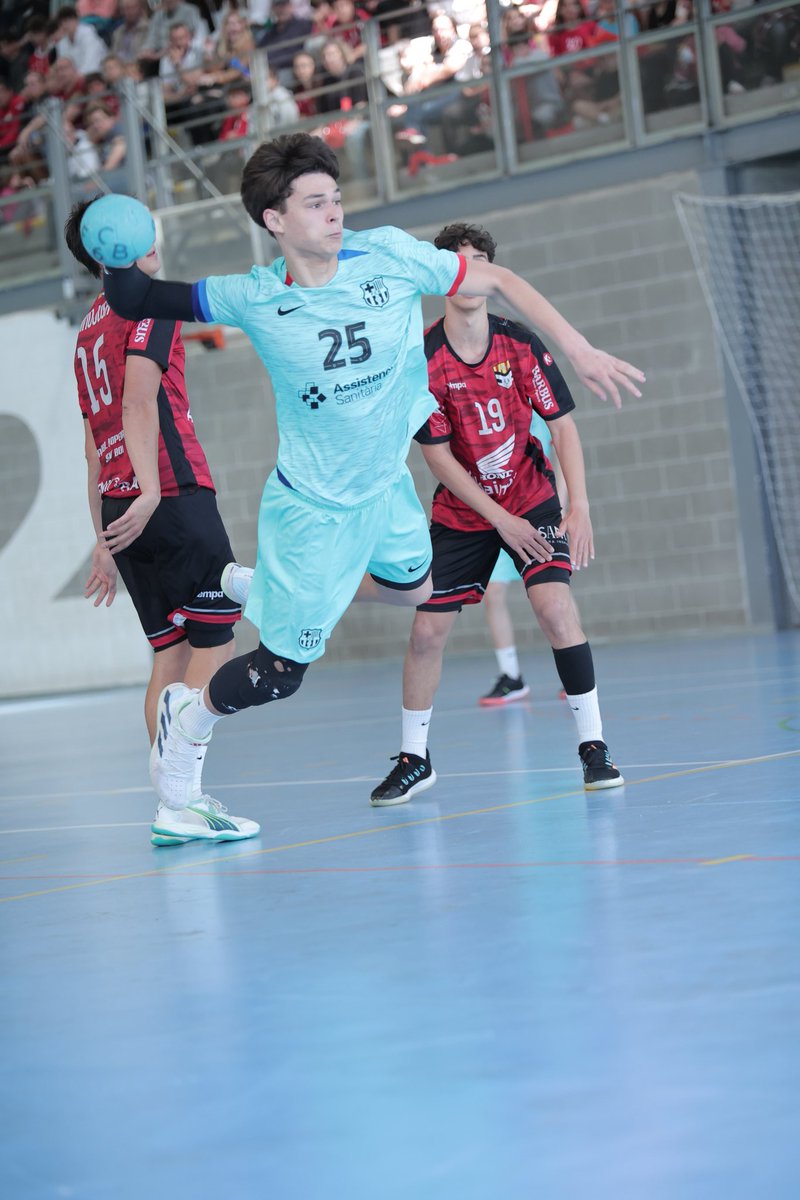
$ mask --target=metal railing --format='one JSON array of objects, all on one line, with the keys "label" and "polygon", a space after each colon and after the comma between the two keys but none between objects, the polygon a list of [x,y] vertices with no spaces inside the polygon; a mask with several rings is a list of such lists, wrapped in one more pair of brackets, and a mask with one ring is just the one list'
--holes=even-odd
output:
[{"label": "metal railing", "polygon": [[[264,260],[264,240],[236,203],[223,203],[223,197],[237,194],[242,164],[255,145],[278,132],[305,129],[323,135],[340,157],[344,198],[350,210],[376,207],[422,191],[451,189],[464,183],[540,169],[579,158],[650,145],[800,109],[800,0],[774,0],[722,12],[729,0],[701,0],[693,11],[690,0],[678,0],[682,17],[663,27],[634,33],[628,28],[629,10],[618,0],[608,26],[616,27],[616,36],[555,57],[545,52],[546,34],[516,53],[509,47],[500,0],[487,0],[489,47],[480,76],[441,83],[410,95],[401,89],[410,42],[387,43],[386,24],[373,20],[357,25],[363,44],[365,103],[349,101],[350,82],[314,86],[300,96],[325,111],[277,123],[267,54],[258,51],[251,62],[249,124],[245,137],[220,142],[215,136],[225,108],[173,124],[168,119],[160,84],[152,79],[143,90],[127,82],[120,90],[121,114],[127,147],[123,187],[116,174],[113,190],[126,190],[169,215],[190,204],[231,216],[255,261]],[[76,277],[58,235],[72,199],[95,185],[100,191],[109,186],[101,171],[76,184],[68,169],[69,148],[61,134],[57,102],[51,102],[47,136],[48,184],[0,200],[0,261],[6,283],[32,271],[60,271],[73,285]],[[35,236],[41,244],[35,257],[24,252],[25,241]],[[659,0],[635,6],[645,15]]]}]

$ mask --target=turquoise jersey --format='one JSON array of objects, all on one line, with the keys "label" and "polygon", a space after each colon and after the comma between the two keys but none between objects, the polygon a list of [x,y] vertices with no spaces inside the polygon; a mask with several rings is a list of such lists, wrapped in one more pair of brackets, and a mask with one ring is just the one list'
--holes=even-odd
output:
[{"label": "turquoise jersey", "polygon": [[390,226],[362,232],[345,231],[336,275],[323,287],[303,288],[291,281],[283,257],[266,267],[254,267],[249,275],[209,277],[199,285],[199,300],[208,319],[238,327],[247,334],[272,377],[279,435],[278,469],[281,480],[315,503],[337,508],[361,507],[391,486],[402,474],[411,439],[438,405],[429,391],[420,298],[424,294],[444,295],[456,291],[467,266],[462,258],[453,252],[438,249]]}]

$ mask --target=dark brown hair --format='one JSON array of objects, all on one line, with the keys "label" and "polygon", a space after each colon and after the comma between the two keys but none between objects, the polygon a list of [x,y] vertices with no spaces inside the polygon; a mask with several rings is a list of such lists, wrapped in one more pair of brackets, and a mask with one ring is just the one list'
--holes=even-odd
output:
[{"label": "dark brown hair", "polygon": [[453,223],[443,228],[434,240],[435,246],[440,249],[447,249],[457,252],[461,246],[468,244],[478,251],[486,254],[489,262],[494,262],[497,244],[491,235],[482,227],[465,223]]},{"label": "dark brown hair", "polygon": [[339,167],[335,154],[322,139],[303,132],[279,136],[259,146],[245,165],[241,183],[241,198],[247,213],[258,226],[264,227],[263,213],[266,208],[285,211],[285,203],[297,178],[309,173],[323,173],[338,181]]},{"label": "dark brown hair", "polygon": [[85,200],[76,204],[72,209],[64,227],[64,235],[67,246],[75,259],[97,278],[102,278],[102,269],[100,264],[89,255],[82,242],[80,232],[80,224],[83,216],[93,200]]}]

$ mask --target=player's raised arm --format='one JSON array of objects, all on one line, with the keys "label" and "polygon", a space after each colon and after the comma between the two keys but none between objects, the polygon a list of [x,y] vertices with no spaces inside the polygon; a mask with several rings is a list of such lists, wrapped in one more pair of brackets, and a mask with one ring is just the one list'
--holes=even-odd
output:
[{"label": "player's raised arm", "polygon": [[86,252],[105,268],[104,292],[111,309],[124,319],[137,321],[146,317],[190,321],[210,321],[211,317],[204,301],[203,284],[156,281],[134,264],[149,252],[155,241],[155,226],[148,208],[132,197],[109,193],[90,204],[80,220],[80,237]]},{"label": "player's raised arm", "polygon": [[541,330],[548,339],[558,344],[569,359],[579,378],[586,387],[603,400],[610,396],[618,409],[621,405],[620,386],[636,397],[642,395],[635,383],[645,381],[645,375],[631,364],[592,346],[558,311],[545,297],[515,273],[496,264],[470,258],[459,290],[460,295],[492,298],[515,309],[526,323]]}]

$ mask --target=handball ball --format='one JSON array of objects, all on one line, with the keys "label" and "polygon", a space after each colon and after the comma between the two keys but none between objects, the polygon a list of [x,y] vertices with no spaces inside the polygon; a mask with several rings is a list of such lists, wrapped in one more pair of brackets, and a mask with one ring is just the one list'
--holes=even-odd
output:
[{"label": "handball ball", "polygon": [[86,250],[93,259],[108,267],[126,267],[149,252],[154,244],[156,235],[154,221],[147,207],[134,198],[119,194],[106,194],[90,204],[83,216],[80,225],[81,239]]}]

